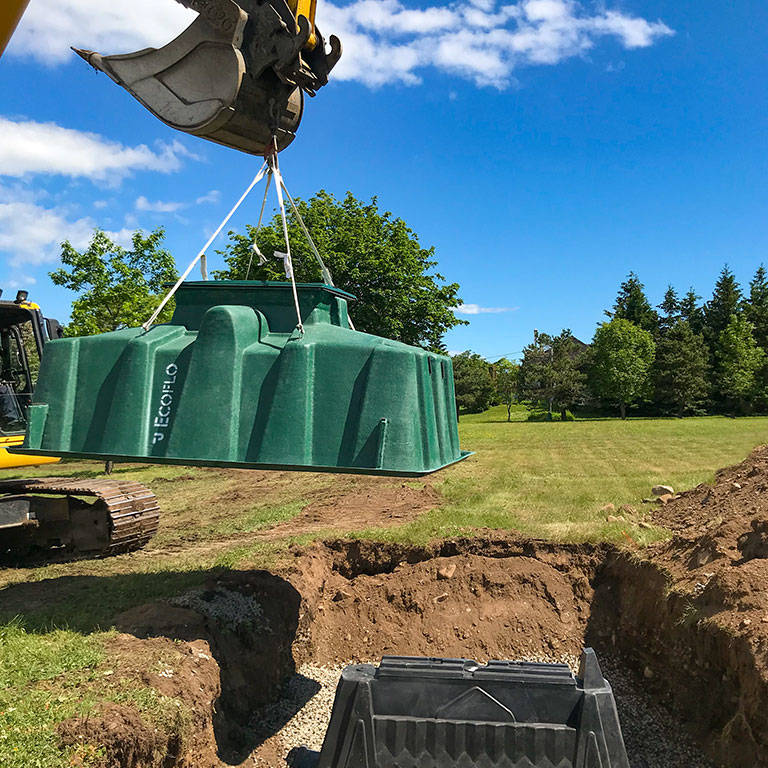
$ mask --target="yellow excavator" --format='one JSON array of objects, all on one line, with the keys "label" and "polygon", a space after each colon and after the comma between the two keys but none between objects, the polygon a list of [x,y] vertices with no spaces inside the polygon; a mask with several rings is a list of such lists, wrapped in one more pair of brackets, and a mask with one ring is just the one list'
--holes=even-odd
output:
[{"label": "yellow excavator", "polygon": [[30,0],[4,0],[0,5],[0,55],[1,57],[26,8]]},{"label": "yellow excavator", "polygon": [[82,58],[123,87],[156,116],[172,127],[251,154],[283,150],[294,138],[303,114],[304,95],[314,96],[319,88],[328,83],[328,75],[341,56],[341,44],[336,36],[329,36],[329,52],[323,37],[315,23],[316,0],[177,0],[180,4],[197,12],[198,16],[182,34],[160,49],[149,48],[130,54],[105,56],[89,50],[74,49]]},{"label": "yellow excavator", "polygon": [[[141,483],[107,478],[86,479],[64,478],[0,479],[0,557],[25,555],[33,551],[103,555],[134,550],[144,546],[156,532],[160,514],[156,496]],[[56,320],[44,317],[39,306],[29,300],[27,291],[19,291],[13,301],[3,300],[0,289],[0,469],[10,469],[59,462],[58,458],[9,453],[8,449],[22,444],[26,427],[26,412],[32,401],[34,384],[44,346],[49,340],[61,337],[61,327]]]}]

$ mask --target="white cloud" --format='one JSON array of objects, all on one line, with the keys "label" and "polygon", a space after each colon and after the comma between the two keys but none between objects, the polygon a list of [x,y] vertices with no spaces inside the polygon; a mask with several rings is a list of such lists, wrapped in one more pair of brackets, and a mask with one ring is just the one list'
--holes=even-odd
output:
[{"label": "white cloud", "polygon": [[[97,223],[89,217],[79,217],[68,206],[43,206],[30,195],[19,195],[17,189],[0,187],[0,254],[6,257],[9,265],[16,268],[54,262],[59,258],[61,242],[68,240],[77,248],[87,247]],[[112,239],[122,245],[130,243],[132,231],[127,228],[116,232],[107,232]]]},{"label": "white cloud", "polygon": [[36,284],[37,280],[32,276],[24,274],[20,274],[15,278],[8,280],[5,286],[10,290],[14,290],[25,289]]},{"label": "white cloud", "polygon": [[598,10],[591,12],[575,0],[522,0],[515,4],[502,5],[496,0],[461,0],[445,6],[435,5],[416,10],[407,8],[398,0],[357,0],[344,6],[326,3],[323,8],[322,28],[341,37],[346,51],[333,74],[337,79],[360,81],[373,87],[395,82],[411,85],[421,82],[421,73],[429,68],[455,74],[483,86],[506,87],[512,80],[512,72],[519,67],[529,65],[553,65],[591,50],[603,38],[612,38],[626,49],[648,47],[661,38],[674,33],[661,21],[651,21],[615,10]]},{"label": "white cloud", "polygon": [[455,313],[468,315],[489,314],[496,314],[515,311],[519,308],[517,307],[484,307],[477,304],[470,303],[466,303],[452,309]]},{"label": "white cloud", "polygon": [[145,196],[140,196],[135,202],[135,206],[136,210],[157,213],[171,213],[176,212],[185,207],[185,203],[166,201],[149,201]]},{"label": "white cloud", "polygon": [[214,189],[196,199],[196,204],[215,204],[219,202],[221,198],[221,191]]},{"label": "white cloud", "polygon": [[[335,5],[329,0],[322,5],[317,18],[324,32],[337,34],[344,43],[344,55],[333,73],[337,80],[355,80],[374,87],[393,82],[415,85],[429,68],[457,75],[483,86],[506,87],[512,80],[513,70],[528,65],[551,65],[589,51],[603,38],[611,38],[627,49],[646,47],[674,32],[661,21],[650,21],[630,13],[576,0],[523,0],[505,4],[503,0],[462,0],[410,8],[398,0],[359,0]],[[168,43],[194,19],[194,13],[169,0],[36,0],[30,6],[10,46],[8,55],[34,57],[50,65],[73,60],[69,45],[94,49],[104,53],[124,52]]]},{"label": "white cloud", "polygon": [[[8,48],[8,56],[31,56],[47,64],[67,62],[76,58],[69,46],[96,50],[106,53],[122,53],[144,48],[161,46],[175,37],[195,18],[195,13],[169,0],[49,0],[34,0],[28,8]],[[79,62],[79,66],[86,66],[85,62]]]},{"label": "white cloud", "polygon": [[0,116],[0,176],[23,177],[32,174],[56,174],[71,177],[84,177],[94,180],[114,182],[135,171],[146,170],[166,173],[178,170],[184,157],[194,157],[181,143],[159,144],[156,152],[145,145],[127,146],[96,134],[63,127],[53,123],[42,123],[26,120],[16,121]]}]

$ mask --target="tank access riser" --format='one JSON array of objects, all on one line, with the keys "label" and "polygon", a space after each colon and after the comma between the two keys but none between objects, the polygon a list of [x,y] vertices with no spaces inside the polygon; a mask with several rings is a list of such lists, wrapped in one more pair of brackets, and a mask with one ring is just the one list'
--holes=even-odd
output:
[{"label": "tank access riser", "polygon": [[368,664],[352,665],[343,670],[317,768],[629,768],[613,694],[602,675],[593,649],[584,649],[578,674],[574,677],[567,665],[498,661],[490,661],[486,666],[466,659],[437,659],[406,657],[384,657],[378,667]]},{"label": "tank access riser", "polygon": [[[66,478],[0,480],[0,554],[20,552],[33,548],[80,553],[109,555],[133,551],[146,545],[157,532],[160,513],[157,498],[147,487],[137,482],[107,479],[81,480]],[[82,501],[81,497],[89,498],[89,502]]]}]

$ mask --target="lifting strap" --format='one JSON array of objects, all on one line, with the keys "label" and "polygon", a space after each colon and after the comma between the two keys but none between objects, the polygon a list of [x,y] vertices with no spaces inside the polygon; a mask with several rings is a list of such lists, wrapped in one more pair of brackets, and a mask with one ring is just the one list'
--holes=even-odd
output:
[{"label": "lifting strap", "polygon": [[[328,285],[334,286],[332,275],[323,260],[295,203],[286,186],[280,170],[277,155],[276,141],[274,142],[275,150],[267,156],[258,172],[241,196],[157,307],[150,317],[141,327],[147,332],[159,315],[198,262],[201,262],[203,278],[207,280],[206,257],[207,251],[246,198],[263,177],[268,176],[258,221],[253,237],[253,243],[246,273],[246,281],[249,277],[254,253],[259,257],[259,264],[266,264],[266,259],[258,248],[256,238],[261,227],[269,189],[274,175],[277,196],[286,251],[280,255],[284,262],[286,277],[290,278],[297,317],[297,328],[300,333],[304,333],[292,260],[287,221],[284,193],[315,258],[319,265],[323,282]],[[349,325],[354,331],[354,326],[350,317]]]},{"label": "lifting strap", "polygon": [[171,289],[166,295],[151,316],[141,327],[147,332],[163,309],[176,292],[195,266],[203,257],[208,249],[257,183],[262,179],[266,172],[268,164],[265,161],[256,175],[239,199],[186,269]]}]

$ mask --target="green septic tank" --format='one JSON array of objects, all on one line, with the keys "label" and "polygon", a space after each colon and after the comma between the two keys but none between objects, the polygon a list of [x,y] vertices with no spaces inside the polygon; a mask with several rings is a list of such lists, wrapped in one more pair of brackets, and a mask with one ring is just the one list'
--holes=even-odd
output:
[{"label": "green septic tank", "polygon": [[23,452],[46,455],[261,468],[300,469],[414,475],[430,473],[467,456],[459,449],[452,365],[448,357],[350,329],[347,310],[348,293],[322,284],[297,285],[304,332],[299,333],[290,283],[245,281],[184,282],[176,294],[176,308],[170,324],[116,331],[95,336],[51,341],[45,348]]}]

